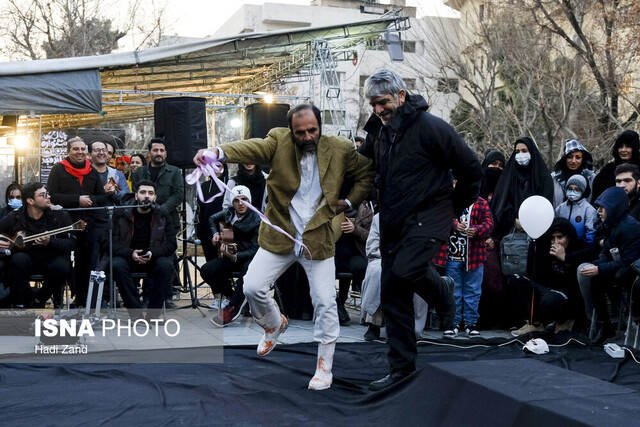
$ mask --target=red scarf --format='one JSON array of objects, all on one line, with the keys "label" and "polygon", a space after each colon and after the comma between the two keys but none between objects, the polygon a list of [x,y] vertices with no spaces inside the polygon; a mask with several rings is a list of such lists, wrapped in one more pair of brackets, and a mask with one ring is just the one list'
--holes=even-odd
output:
[{"label": "red scarf", "polygon": [[68,173],[78,179],[81,186],[82,186],[84,176],[85,176],[90,172],[92,168],[91,163],[87,160],[85,160],[84,167],[80,168],[75,167],[66,159],[59,161],[65,168]]}]

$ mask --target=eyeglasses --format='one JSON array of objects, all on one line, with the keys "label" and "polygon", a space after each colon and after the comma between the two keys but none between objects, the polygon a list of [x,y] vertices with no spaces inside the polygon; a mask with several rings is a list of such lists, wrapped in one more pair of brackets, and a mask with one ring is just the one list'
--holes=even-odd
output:
[{"label": "eyeglasses", "polygon": [[42,192],[38,194],[35,195],[38,196],[43,197],[45,198],[50,197],[50,193],[48,192]]},{"label": "eyeglasses", "polygon": [[93,152],[100,153],[105,153],[109,151],[105,148],[96,148],[92,150]]}]

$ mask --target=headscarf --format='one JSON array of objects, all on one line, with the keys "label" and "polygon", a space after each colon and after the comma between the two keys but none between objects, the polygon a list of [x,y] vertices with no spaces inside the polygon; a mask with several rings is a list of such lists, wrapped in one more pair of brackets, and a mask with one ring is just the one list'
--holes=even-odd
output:
[{"label": "headscarf", "polygon": [[614,157],[614,161],[615,165],[620,165],[618,164],[625,163],[619,158],[618,150],[622,144],[629,145],[632,149],[632,156],[628,163],[635,164],[640,166],[640,138],[639,134],[634,131],[630,130],[625,130],[619,135],[614,144],[612,148],[612,156]]},{"label": "headscarf", "polygon": [[[511,227],[518,216],[518,211],[523,201],[533,195],[540,195],[552,202],[554,193],[554,185],[549,171],[542,156],[534,142],[529,137],[522,137],[515,142],[514,149],[496,186],[491,204],[491,209],[498,225]],[[515,147],[519,142],[526,145],[531,156],[529,164],[521,167],[515,160]]]},{"label": "headscarf", "polygon": [[[572,175],[581,174],[584,169],[591,170],[593,169],[593,159],[591,153],[578,141],[573,139],[565,141],[565,147],[563,156],[557,161],[554,167],[554,171],[561,173],[557,175],[557,180],[560,182],[566,182]],[[567,168],[566,161],[568,155],[577,151],[581,151],[583,155],[582,164],[576,171],[572,171]]]},{"label": "headscarf", "polygon": [[498,181],[502,173],[501,169],[493,167],[489,167],[490,164],[497,160],[501,160],[504,166],[506,162],[504,154],[497,150],[490,150],[486,155],[482,163],[483,178],[482,181],[479,196],[490,202]]}]

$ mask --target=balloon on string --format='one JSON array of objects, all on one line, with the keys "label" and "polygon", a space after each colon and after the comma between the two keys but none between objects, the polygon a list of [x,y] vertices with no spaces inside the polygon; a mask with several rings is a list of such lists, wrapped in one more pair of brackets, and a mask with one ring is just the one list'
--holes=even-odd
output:
[{"label": "balloon on string", "polygon": [[550,227],[554,219],[555,213],[551,202],[542,196],[534,195],[524,200],[519,209],[519,218],[521,226],[531,239],[536,239],[543,235]]}]

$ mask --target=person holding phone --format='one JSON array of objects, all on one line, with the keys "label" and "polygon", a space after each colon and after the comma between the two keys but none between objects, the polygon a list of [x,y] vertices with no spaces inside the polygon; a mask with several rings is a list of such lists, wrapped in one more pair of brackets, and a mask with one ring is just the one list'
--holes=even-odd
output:
[{"label": "person holding phone", "polygon": [[135,197],[137,204],[123,211],[115,220],[113,239],[113,272],[119,291],[132,319],[142,318],[142,306],[137,289],[131,276],[131,272],[146,272],[153,276],[153,280],[145,281],[145,294],[150,296],[146,316],[146,320],[157,319],[166,296],[166,291],[173,276],[173,267],[171,258],[177,247],[174,225],[169,214],[155,204],[156,198],[156,185],[152,181],[143,180],[139,182]]}]

